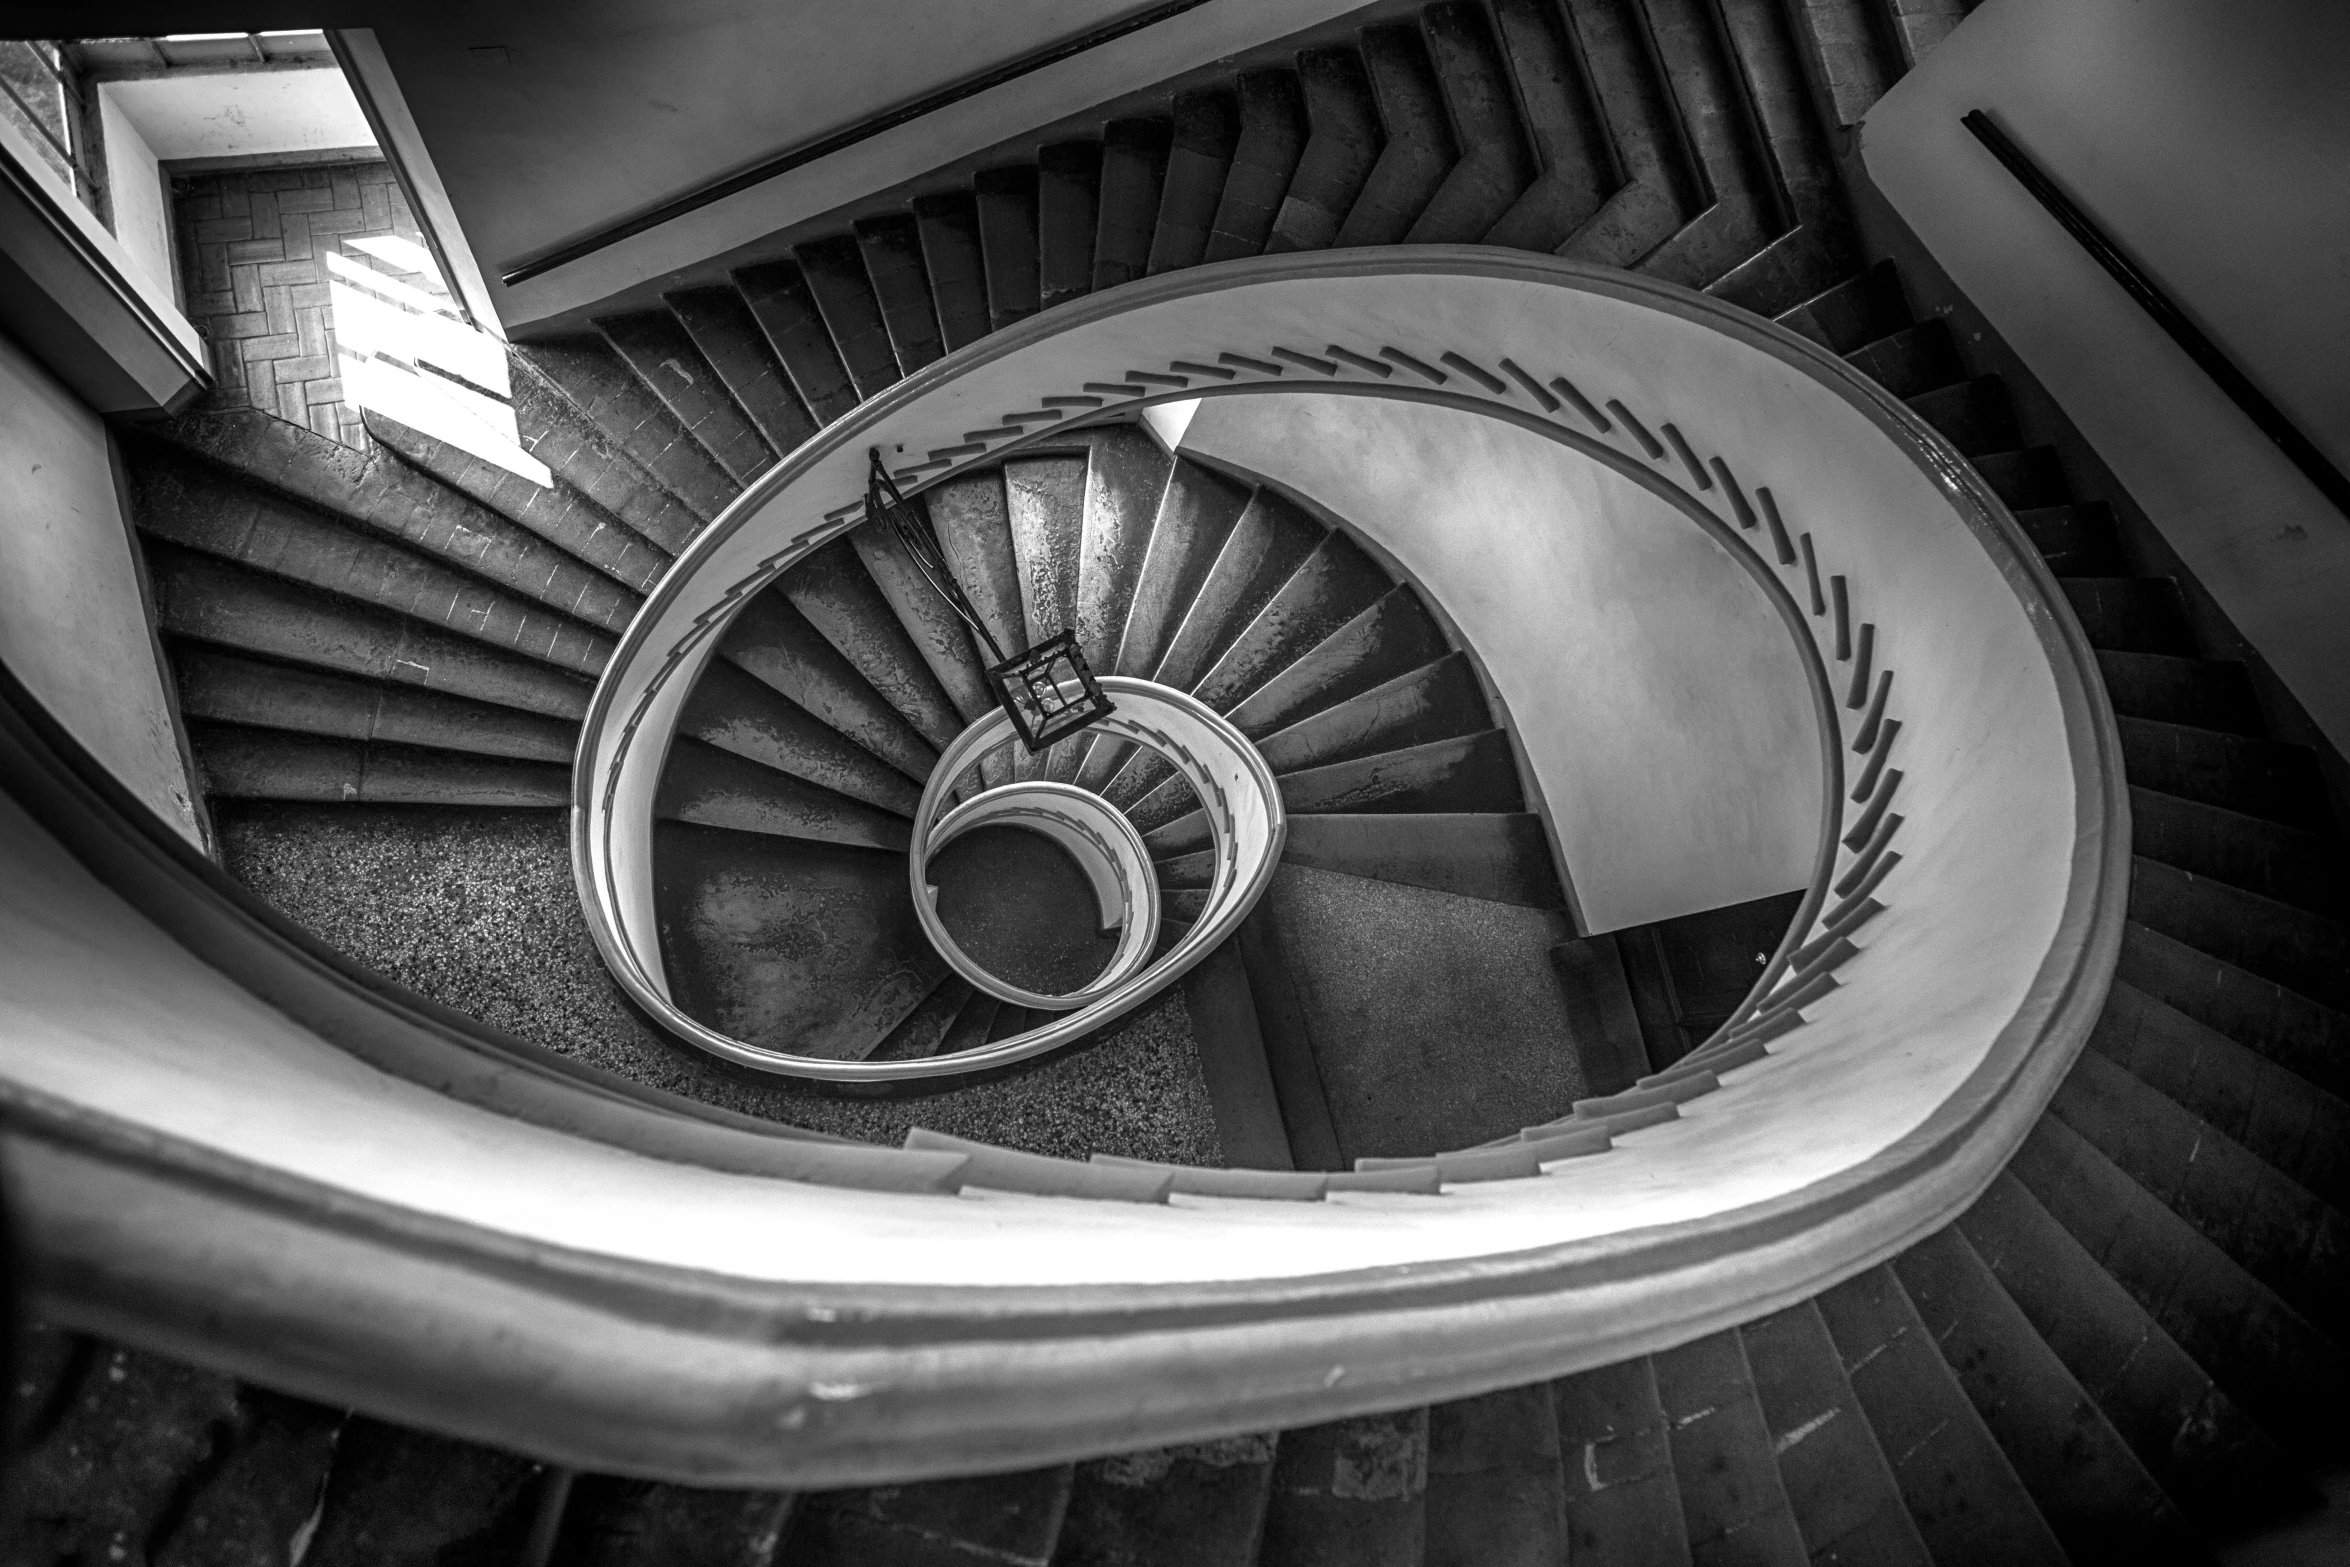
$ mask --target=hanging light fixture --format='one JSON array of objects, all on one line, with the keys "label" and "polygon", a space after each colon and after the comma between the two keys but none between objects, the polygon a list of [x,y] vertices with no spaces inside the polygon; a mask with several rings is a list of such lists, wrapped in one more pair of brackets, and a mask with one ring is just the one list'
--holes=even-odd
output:
[{"label": "hanging light fixture", "polygon": [[884,466],[878,448],[870,449],[866,519],[887,525],[931,588],[966,624],[995,661],[985,671],[990,690],[1030,753],[1040,752],[1114,711],[1083,655],[1073,629],[1063,629],[1030,648],[1007,656],[976,612],[945,559],[923,507],[903,494]]}]

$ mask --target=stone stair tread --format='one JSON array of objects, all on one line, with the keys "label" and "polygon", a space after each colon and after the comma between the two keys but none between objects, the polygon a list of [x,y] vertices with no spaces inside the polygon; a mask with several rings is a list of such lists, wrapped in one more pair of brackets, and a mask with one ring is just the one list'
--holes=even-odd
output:
[{"label": "stone stair tread", "polygon": [[1469,243],[1479,241],[1498,224],[1536,177],[1537,167],[1517,116],[1514,89],[1483,7],[1446,0],[1421,11],[1422,31],[1462,154],[1405,235],[1405,243]]},{"label": "stone stair tread", "polygon": [[573,1481],[551,1558],[574,1567],[647,1567],[658,1561],[683,1567],[754,1567],[769,1560],[790,1519],[797,1498],[791,1492],[702,1488],[588,1473]]},{"label": "stone stair tread", "polygon": [[1295,74],[1284,69],[1245,70],[1237,80],[1239,130],[1201,259],[1209,263],[1262,253],[1305,146],[1307,130],[1304,102]]},{"label": "stone stair tread", "polygon": [[808,279],[799,265],[789,260],[761,264],[734,272],[730,277],[786,373],[796,397],[821,426],[854,408],[860,396],[835,346]]},{"label": "stone stair tread", "polygon": [[2350,1096],[2350,1016],[2135,919],[2126,925],[2116,978],[2291,1072],[2336,1096]]},{"label": "stone stair tread", "polygon": [[2116,651],[2195,657],[2197,649],[2175,581],[2159,577],[2094,577],[2074,575],[2061,578],[2059,584],[2094,647]]},{"label": "stone stair tread", "polygon": [[895,603],[877,586],[850,540],[837,539],[800,560],[778,585],[807,623],[815,628],[873,693],[881,699],[931,748],[943,750],[967,722],[905,627]]},{"label": "stone stair tread", "polygon": [[1424,1559],[1427,1567],[1551,1567],[1567,1559],[1565,1485],[1551,1385],[1539,1382],[1432,1406],[1429,1411]]},{"label": "stone stair tread", "polygon": [[1649,1357],[1637,1357],[1556,1381],[1551,1384],[1565,1487],[1569,1560],[1613,1567],[1689,1567],[1691,1558],[1670,1447],[1669,1420],[1659,1402],[1654,1370]]},{"label": "stone stair tread", "polygon": [[1554,253],[1605,201],[1611,171],[1606,132],[1585,93],[1561,10],[1540,0],[1499,0],[1493,12],[1503,51],[1523,114],[1522,124],[1541,172],[1483,237],[1484,244]]},{"label": "stone stair tread", "polygon": [[1847,363],[1873,379],[1896,397],[1909,398],[1965,380],[1966,376],[1945,322],[1931,319],[1876,338],[1842,355]]},{"label": "stone stair tread", "polygon": [[1906,1506],[1934,1563],[1994,1562],[2067,1567],[2068,1557],[2012,1463],[1965,1394],[1893,1268],[1882,1264],[1822,1293],[1816,1303],[1834,1341],[1853,1391],[1891,1467]]},{"label": "stone stair tread", "polygon": [[2138,988],[2125,978],[2116,978],[2089,1044],[2155,1090],[2338,1209],[2350,1200],[2350,1102]]},{"label": "stone stair tread", "polygon": [[1090,283],[1094,290],[1111,288],[1145,275],[1156,228],[1173,133],[1167,120],[1152,118],[1114,121],[1103,129],[1097,222]]},{"label": "stone stair tread", "polygon": [[2322,1450],[2335,1439],[2317,1411],[2350,1387],[2350,1359],[2273,1292],[2137,1183],[2058,1117],[2042,1116],[2009,1168],[2033,1196],[2249,1415],[2283,1444]]},{"label": "stone stair tread", "polygon": [[1090,667],[1099,675],[1120,670],[1122,644],[1147,561],[1154,526],[1164,503],[1175,460],[1138,426],[1122,426],[1098,432],[1091,443],[1084,492],[1074,625]]},{"label": "stone stair tread", "polygon": [[619,520],[666,555],[674,556],[689,544],[707,520],[610,440],[526,356],[509,354],[512,401],[520,444],[564,485]]},{"label": "stone stair tread", "polygon": [[2212,955],[2288,986],[2331,1008],[2350,1004],[2350,926],[2270,898],[2143,857],[2133,859],[2131,902],[2132,917]]},{"label": "stone stair tread", "polygon": [[2094,1146],[2139,1185],[2313,1322],[2320,1324],[2350,1319],[2350,1221],[2295,1180],[2139,1078],[2102,1051],[2083,1052],[2052,1103],[2050,1112]]},{"label": "stone stair tread", "polygon": [[683,431],[721,466],[738,486],[747,484],[775,460],[775,453],[673,310],[660,308],[595,319],[594,323],[606,343],[634,375],[660,401]]},{"label": "stone stair tread", "polygon": [[1714,1334],[1650,1356],[1693,1561],[1738,1560],[1764,1567],[1804,1567],[1809,1557],[1785,1490],[1740,1334],[1735,1331]]},{"label": "stone stair tread", "polygon": [[2163,654],[2100,650],[2095,654],[2103,680],[2117,714],[2252,738],[2261,738],[2261,724],[2248,676],[2240,664]]},{"label": "stone stair tread", "polygon": [[1259,1560],[1308,1567],[1418,1567],[1423,1559],[1428,1480],[1429,1414],[1423,1407],[1283,1431],[1277,1438]]},{"label": "stone stair tread", "polygon": [[861,1060],[916,1008],[948,971],[916,922],[902,854],[659,820],[653,834],[654,879],[666,975],[680,1007],[747,1043],[825,1059]]},{"label": "stone stair tread", "polygon": [[187,718],[363,741],[376,741],[568,767],[577,733],[570,724],[460,697],[242,657],[226,650],[192,643],[176,646],[173,657],[182,712]]},{"label": "stone stair tread", "polygon": [[806,617],[787,594],[762,593],[744,606],[719,642],[718,656],[748,673],[870,755],[890,765],[917,784],[927,779],[939,754]]},{"label": "stone stair tread", "polygon": [[614,446],[705,523],[714,518],[738,495],[741,485],[602,339],[584,336],[518,345],[514,356],[551,382],[577,411]]},{"label": "stone stair tread", "polygon": [[681,710],[677,732],[711,743],[753,762],[910,819],[919,801],[920,789],[912,780],[729,660],[712,659]]},{"label": "stone stair tread", "polygon": [[867,1567],[874,1562],[995,1562],[1007,1567],[1047,1567],[1069,1506],[1075,1468],[1064,1465],[1015,1473],[803,1495],[778,1559],[802,1567]]},{"label": "stone stair tread", "polygon": [[909,842],[908,824],[903,817],[766,766],[683,733],[676,738],[664,767],[654,808],[657,817],[731,830],[904,852]]},{"label": "stone stair tread", "polygon": [[2343,850],[2335,838],[2215,805],[2141,787],[2131,787],[2133,850],[2137,855],[2335,920],[2345,914]]},{"label": "stone stair tread", "polygon": [[2103,501],[2077,504],[2053,504],[2022,508],[2014,515],[2037,550],[2058,577],[2119,575],[2121,564],[2111,511]]},{"label": "stone stair tread", "polygon": [[855,237],[896,363],[905,375],[943,356],[945,348],[916,219],[908,212],[865,218],[854,226]]},{"label": "stone stair tread", "polygon": [[2169,1499],[2010,1298],[1958,1229],[1944,1229],[1907,1249],[1891,1264],[1959,1382],[2008,1456],[2053,1531],[2075,1562],[2198,1562],[2210,1559]]},{"label": "stone stair tread", "polygon": [[1172,140],[1146,270],[1151,275],[1198,265],[1203,258],[1240,130],[1237,100],[1228,90],[1180,92],[1173,101]]},{"label": "stone stair tread", "polygon": [[2117,717],[2126,775],[2133,785],[2312,832],[2328,832],[2332,826],[2331,813],[2314,754],[2305,748],[2259,737],[2240,735],[2125,714]]},{"label": "stone stair tread", "polygon": [[1806,1301],[1739,1329],[1764,1425],[1791,1513],[1810,1561],[1865,1562],[1886,1567],[1930,1567],[1930,1558],[1847,1377],[1833,1341],[1815,1303]]},{"label": "stone stair tread", "polygon": [[923,260],[944,346],[951,352],[979,339],[991,331],[976,200],[968,191],[933,192],[913,202]]},{"label": "stone stair tread", "polygon": [[1445,635],[1408,585],[1399,584],[1261,685],[1224,714],[1244,734],[1256,740],[1307,721],[1365,693],[1447,656]]},{"label": "stone stair tread", "polygon": [[1046,309],[1092,291],[1097,232],[1101,148],[1099,142],[1083,140],[1055,143],[1040,148],[1037,157],[1038,243],[1040,306]]},{"label": "stone stair tread", "polygon": [[569,767],[388,743],[199,721],[187,725],[203,791],[214,798],[378,805],[437,805],[488,808],[561,809],[570,806]]},{"label": "stone stair tread", "polygon": [[1273,1435],[1255,1434],[1134,1452],[1077,1464],[1073,1487],[1053,1558],[1054,1567],[1134,1567],[1146,1563],[1178,1567],[1254,1567],[1270,1489],[1275,1443]]},{"label": "stone stair tread", "polygon": [[1300,52],[1296,63],[1308,126],[1307,139],[1264,248],[1270,253],[1324,248],[1332,244],[1375,166],[1385,140],[1369,81],[1359,54],[1350,49],[1313,49]]},{"label": "stone stair tread", "polygon": [[1467,655],[1456,651],[1259,739],[1259,753],[1278,775],[1470,733],[1490,727],[1490,716]]},{"label": "stone stair tread", "polygon": [[1385,570],[1345,533],[1332,529],[1320,541],[1191,688],[1193,696],[1220,712],[1225,712],[1353,620],[1396,586]]},{"label": "stone stair tread", "polygon": [[820,422],[804,403],[741,292],[732,286],[709,286],[666,294],[663,300],[710,367],[776,455],[788,453],[814,434]]},{"label": "stone stair tread", "polygon": [[1880,262],[1835,284],[1775,317],[1779,324],[1839,354],[1852,352],[1910,326],[1912,319],[1901,291],[1898,275],[1891,262]]},{"label": "stone stair tread", "polygon": [[793,252],[810,297],[852,386],[860,398],[873,398],[903,374],[855,235],[846,233],[797,245]]},{"label": "stone stair tread", "polygon": [[1384,138],[1380,153],[1333,241],[1340,247],[1399,243],[1437,192],[1458,155],[1435,72],[1417,30],[1406,24],[1366,28],[1359,36],[1359,48]]},{"label": "stone stair tread", "polygon": [[973,178],[980,241],[992,328],[997,331],[1039,309],[1038,176],[1034,166],[1016,165],[981,170]]},{"label": "stone stair tread", "polygon": [[2012,1174],[2002,1173],[1957,1225],[2005,1291],[2170,1497],[2209,1529],[2226,1534],[2302,1506],[2315,1495],[2294,1464],[2120,1284],[2113,1280]]},{"label": "stone stair tread", "polygon": [[1182,690],[1192,690],[1317,546],[1327,531],[1292,504],[1261,489],[1254,492],[1225,537],[1213,565],[1183,613],[1179,629],[1151,678]]}]

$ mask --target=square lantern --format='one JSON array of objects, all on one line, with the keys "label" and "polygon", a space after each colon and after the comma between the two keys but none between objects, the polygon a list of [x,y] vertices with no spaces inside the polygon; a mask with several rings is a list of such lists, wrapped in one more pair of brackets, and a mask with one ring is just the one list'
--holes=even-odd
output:
[{"label": "square lantern", "polygon": [[1113,708],[1079,649],[1074,630],[1064,630],[1033,647],[986,670],[995,695],[1030,752],[1039,752],[1107,715]]}]

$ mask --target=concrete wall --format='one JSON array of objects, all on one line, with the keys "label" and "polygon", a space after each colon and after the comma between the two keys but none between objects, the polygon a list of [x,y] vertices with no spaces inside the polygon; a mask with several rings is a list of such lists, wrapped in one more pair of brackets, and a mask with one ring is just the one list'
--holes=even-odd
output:
[{"label": "concrete wall", "polygon": [[153,636],[105,424],[14,342],[0,335],[0,659],[135,796],[200,848],[206,843]]},{"label": "concrete wall", "polygon": [[168,198],[156,153],[122,108],[117,96],[124,83],[106,83],[98,91],[114,234],[157,292],[168,298],[176,294]]},{"label": "concrete wall", "polygon": [[1529,430],[1463,411],[1360,396],[1289,395],[1206,399],[1181,434],[1183,448],[1289,485],[1353,525],[1422,584],[1477,654],[1506,707],[1548,811],[1584,930],[1600,932],[1780,893],[1807,883],[1819,837],[1820,755],[1801,664],[1769,601],[1726,551],[1661,497]]},{"label": "concrete wall", "polygon": [[2340,467],[2350,469],[2350,55],[2350,7],[2309,0],[2232,7],[2205,0],[1991,0],[1869,113],[1862,134],[1868,176],[2053,396],[2211,594],[2338,747],[2350,739],[2350,519],[2337,512],[1957,122],[1967,109],[1984,108]]}]

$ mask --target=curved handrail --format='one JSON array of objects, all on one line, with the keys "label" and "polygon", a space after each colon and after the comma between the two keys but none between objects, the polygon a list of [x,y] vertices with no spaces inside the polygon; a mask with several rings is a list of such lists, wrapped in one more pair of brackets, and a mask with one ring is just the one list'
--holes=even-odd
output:
[{"label": "curved handrail", "polygon": [[[1795,1301],[1894,1252],[1971,1202],[2036,1119],[2094,1020],[2119,942],[2129,852],[2116,737],[2084,638],[2044,569],[1983,483],[1904,407],[1823,351],[1711,300],[1641,278],[1486,250],[1265,257],[1148,280],[1051,310],[933,366],[785,461],[795,497],[854,494],[863,449],[1036,406],[1059,379],[1102,384],[1180,336],[1182,362],[1262,378],[1276,347],[1359,372],[1329,345],[1417,377],[1381,348],[1481,387],[1448,353],[1505,385],[1515,364],[1582,420],[1561,379],[1768,488],[1815,558],[1867,605],[1875,662],[1897,670],[1902,712],[1875,720],[1872,790],[1901,765],[1899,851],[1879,846],[1846,901],[1885,895],[1805,1023],[1775,1040],[1723,1041],[1712,1091],[1637,1129],[1608,1109],[1609,1158],[1569,1157],[1598,1139],[1570,1129],[1493,1158],[1321,1178],[1318,1202],[1266,1178],[1110,1178],[1095,1199],[1042,1196],[985,1149],[841,1150],[929,1180],[924,1191],[815,1185],[815,1175],[751,1173],[677,1143],[649,1153],[443,1092],[448,1061],[382,1048],[374,1066],[231,971],[276,937],[230,898],[156,880],[169,855],[90,808],[13,820],[0,839],[0,1070],[16,1195],[52,1310],[277,1386],[582,1466],[717,1483],[847,1484],[1049,1461],[1468,1395],[1658,1349]],[[734,590],[852,517],[808,513],[756,538],[747,509],[694,546],[718,600],[697,602],[672,578],[631,633],[647,674],[713,640]],[[1633,491],[1666,470],[1620,422],[1582,451],[1531,428],[1540,399],[1505,391],[1512,417],[1419,405],[1409,415],[1510,430]],[[598,754],[582,759],[580,804],[617,821],[611,747],[666,732],[661,703],[620,685],[599,690]],[[1774,548],[1772,562],[1838,671],[1824,603]],[[356,998],[352,1012],[398,1044],[425,1026]],[[1824,910],[1788,957],[1792,982],[1835,917]],[[1869,705],[1833,710],[1840,749],[1868,724]],[[555,1085],[558,1104],[609,1105],[604,1090]],[[1700,420],[1707,410],[1768,405],[1768,421]],[[1678,377],[1637,381],[1668,346]],[[1860,863],[1836,838],[1831,886]],[[169,932],[140,909],[178,897]]]}]

